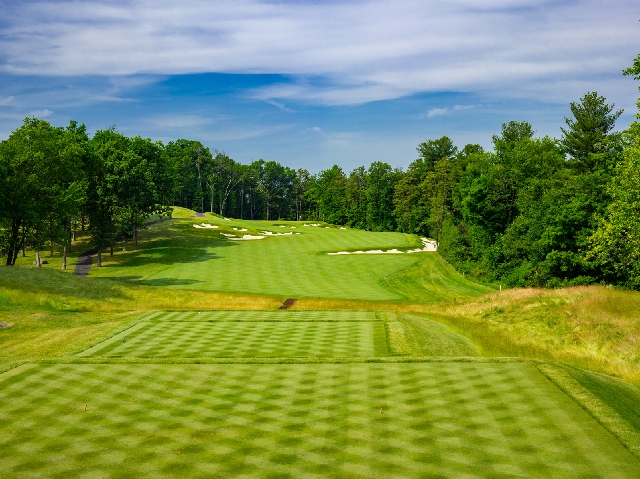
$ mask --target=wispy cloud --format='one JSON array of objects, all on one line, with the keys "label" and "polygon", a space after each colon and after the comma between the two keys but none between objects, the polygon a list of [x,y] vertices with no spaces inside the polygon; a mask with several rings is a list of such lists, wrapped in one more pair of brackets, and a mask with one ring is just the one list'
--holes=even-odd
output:
[{"label": "wispy cloud", "polygon": [[291,113],[295,113],[295,110],[294,110],[290,108],[286,107],[286,105],[280,102],[274,101],[276,100],[265,100],[266,103],[274,106],[283,111],[285,111]]},{"label": "wispy cloud", "polygon": [[[595,79],[604,75],[618,74],[637,53],[638,22],[636,0],[619,0],[612,6],[600,0],[561,2],[553,0],[504,0],[443,2],[367,0],[339,2],[306,2],[243,0],[216,2],[194,0],[178,3],[167,0],[133,0],[113,3],[42,0],[38,2],[13,2],[3,6],[3,21],[0,31],[0,70],[14,74],[131,76],[208,72],[247,73],[283,73],[302,80],[288,88],[271,88],[259,92],[264,100],[291,100],[325,104],[354,104],[398,97],[426,91],[492,91],[546,94],[557,94],[556,83],[576,78]],[[325,84],[304,82],[309,76],[329,79]],[[563,95],[576,93],[567,82]]]},{"label": "wispy cloud", "polygon": [[30,116],[38,118],[44,118],[50,116],[53,112],[45,108],[46,109],[33,111],[28,115]]},{"label": "wispy cloud", "polygon": [[0,106],[8,105],[9,104],[14,100],[14,96],[9,96],[7,97],[3,97],[5,98],[0,97]]},{"label": "wispy cloud", "polygon": [[435,108],[428,110],[427,117],[430,118],[447,114],[453,112],[461,110],[466,110],[473,109],[482,105],[455,105],[451,107]]}]

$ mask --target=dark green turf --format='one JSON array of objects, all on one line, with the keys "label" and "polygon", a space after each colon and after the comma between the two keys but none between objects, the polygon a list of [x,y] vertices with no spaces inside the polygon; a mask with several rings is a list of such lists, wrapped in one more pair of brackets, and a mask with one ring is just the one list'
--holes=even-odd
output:
[{"label": "dark green turf", "polygon": [[337,322],[270,322],[142,321],[131,328],[83,352],[79,356],[140,357],[294,357],[317,356],[367,357],[387,355],[385,328],[383,322]]},{"label": "dark green turf", "polygon": [[259,365],[25,365],[0,376],[0,476],[10,478],[141,477],[362,478],[416,478],[439,477],[472,478],[640,478],[640,463],[604,429],[529,364],[429,363],[423,364]]}]

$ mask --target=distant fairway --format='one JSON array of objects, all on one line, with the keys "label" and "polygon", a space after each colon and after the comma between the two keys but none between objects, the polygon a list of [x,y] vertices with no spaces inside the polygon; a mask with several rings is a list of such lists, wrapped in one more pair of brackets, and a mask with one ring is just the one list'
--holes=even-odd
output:
[{"label": "distant fairway", "polygon": [[80,356],[139,357],[306,357],[313,356],[328,357],[335,356],[350,357],[387,355],[385,328],[383,322],[193,322],[186,321],[174,322],[158,322],[144,321],[114,337],[80,354]]},{"label": "distant fairway", "polygon": [[[436,253],[328,256],[326,252],[401,248],[406,250],[415,246],[417,240],[414,236],[397,233],[375,233],[357,230],[343,230],[336,228],[304,227],[303,223],[289,222],[284,229],[271,222],[242,221],[238,220],[227,221],[207,216],[207,223],[219,225],[219,229],[194,229],[188,220],[154,225],[158,230],[158,239],[150,242],[142,252],[120,253],[114,264],[101,269],[93,268],[90,274],[139,280],[142,284],[175,288],[271,295],[299,298],[328,298],[362,300],[400,300],[407,299],[431,301],[478,296],[492,289],[465,280]],[[221,236],[222,232],[241,236],[238,230],[244,228],[254,235],[265,229],[276,233],[288,232],[292,234],[251,241],[233,241]]]},{"label": "distant fairway", "polygon": [[640,462],[576,404],[543,377],[532,364],[424,363],[420,364],[302,364],[170,365],[164,364],[26,365],[0,376],[0,462],[4,477],[103,477],[406,478],[444,477],[639,478]]}]

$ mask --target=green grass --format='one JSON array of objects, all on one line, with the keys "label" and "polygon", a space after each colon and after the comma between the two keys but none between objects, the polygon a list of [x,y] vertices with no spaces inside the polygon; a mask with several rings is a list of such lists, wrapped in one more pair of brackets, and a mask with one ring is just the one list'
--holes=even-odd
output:
[{"label": "green grass", "polygon": [[387,320],[387,326],[390,351],[394,355],[456,357],[465,356],[477,356],[479,352],[478,348],[466,337],[456,333],[443,324],[413,315],[393,313],[387,313],[383,315]]},{"label": "green grass", "polygon": [[387,354],[384,324],[380,322],[303,322],[220,322],[186,321],[164,322],[142,321],[108,340],[83,352],[78,356],[141,357],[286,357],[328,356],[357,357],[383,356]]},{"label": "green grass", "polygon": [[398,478],[448,477],[637,478],[640,463],[595,421],[538,372],[534,366],[521,364],[428,363],[424,364],[256,365],[26,365],[0,377],[0,460],[4,477],[249,477],[256,478],[375,477]]},{"label": "green grass", "polygon": [[[111,277],[147,285],[182,289],[284,296],[298,298],[342,298],[347,299],[401,301],[407,299],[432,302],[450,298],[477,296],[492,290],[463,279],[435,253],[391,255],[366,255],[328,256],[326,252],[345,250],[365,250],[415,247],[417,240],[415,236],[398,233],[375,233],[357,230],[341,230],[336,228],[304,227],[302,223],[291,222],[286,224],[297,228],[281,228],[272,222],[228,221],[208,215],[204,218],[153,225],[150,229],[156,235],[143,249],[121,252],[112,259],[106,259],[104,268],[91,270],[91,276]],[[262,231],[301,233],[249,241],[231,241],[221,234],[257,234]],[[192,225],[203,222],[218,225],[219,229],[195,229]],[[248,232],[240,232],[232,228],[246,228]],[[413,281],[419,275],[420,281]]]},{"label": "green grass", "polygon": [[[497,292],[465,280],[436,254],[328,256],[329,251],[415,247],[417,237],[395,233],[375,233],[283,223],[226,220],[210,214],[195,219],[191,210],[176,210],[177,220],[158,223],[141,232],[139,245],[104,256],[104,266],[83,279],[56,271],[58,254],[42,270],[31,268],[30,251],[17,268],[0,268],[0,320],[15,324],[0,331],[0,469],[3,477],[498,477],[640,477],[640,391],[632,385],[585,369],[615,374],[632,383],[638,383],[638,294],[603,288],[576,288],[554,291],[520,290]],[[222,234],[254,234],[264,231],[302,233],[243,242],[225,239]],[[286,298],[299,298],[288,311],[276,310]],[[217,224],[219,229],[195,229],[193,223]],[[73,247],[79,251],[87,237]]]}]

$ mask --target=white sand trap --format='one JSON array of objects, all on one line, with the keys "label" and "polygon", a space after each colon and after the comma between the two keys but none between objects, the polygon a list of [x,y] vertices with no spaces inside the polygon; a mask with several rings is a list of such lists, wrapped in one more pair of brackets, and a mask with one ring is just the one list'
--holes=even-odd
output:
[{"label": "white sand trap", "polygon": [[321,225],[319,224],[303,224],[303,226],[307,226],[308,228],[308,226],[317,227]]},{"label": "white sand trap", "polygon": [[200,224],[201,225],[194,224],[193,227],[197,228],[216,229],[218,228],[218,226],[204,223]]},{"label": "white sand trap", "polygon": [[[294,233],[292,232],[276,233],[268,231],[260,231],[261,234],[269,236],[291,235]],[[298,234],[300,233],[295,233]]]},{"label": "white sand trap", "polygon": [[235,227],[232,229],[238,231],[242,232],[246,232],[248,230],[245,228],[239,229]]},{"label": "white sand trap", "polygon": [[260,240],[265,238],[265,236],[247,235],[242,236],[244,237],[238,238],[239,237],[230,238],[228,239],[235,240]]},{"label": "white sand trap", "polygon": [[237,236],[233,234],[221,233],[223,236],[228,237],[235,237]]},{"label": "white sand trap", "polygon": [[[404,254],[404,252],[394,248],[389,250],[385,251],[379,249],[375,250],[361,251],[362,250],[351,252],[344,251],[328,253],[326,254],[330,255],[348,255],[355,254],[353,255],[366,254]],[[425,238],[421,238],[424,247],[412,250],[407,251],[407,253],[429,252],[433,252],[437,251],[437,244],[435,241]]]},{"label": "white sand trap", "polygon": [[340,230],[345,230],[348,228],[342,227],[340,227]]},{"label": "white sand trap", "polygon": [[224,218],[224,220],[229,221],[231,221],[230,218]]},{"label": "white sand trap", "polygon": [[436,241],[427,239],[428,238],[421,238],[421,240],[423,244],[423,248],[421,250],[420,248],[412,250],[409,250],[408,253],[429,252],[433,252],[437,251],[437,245]]}]

